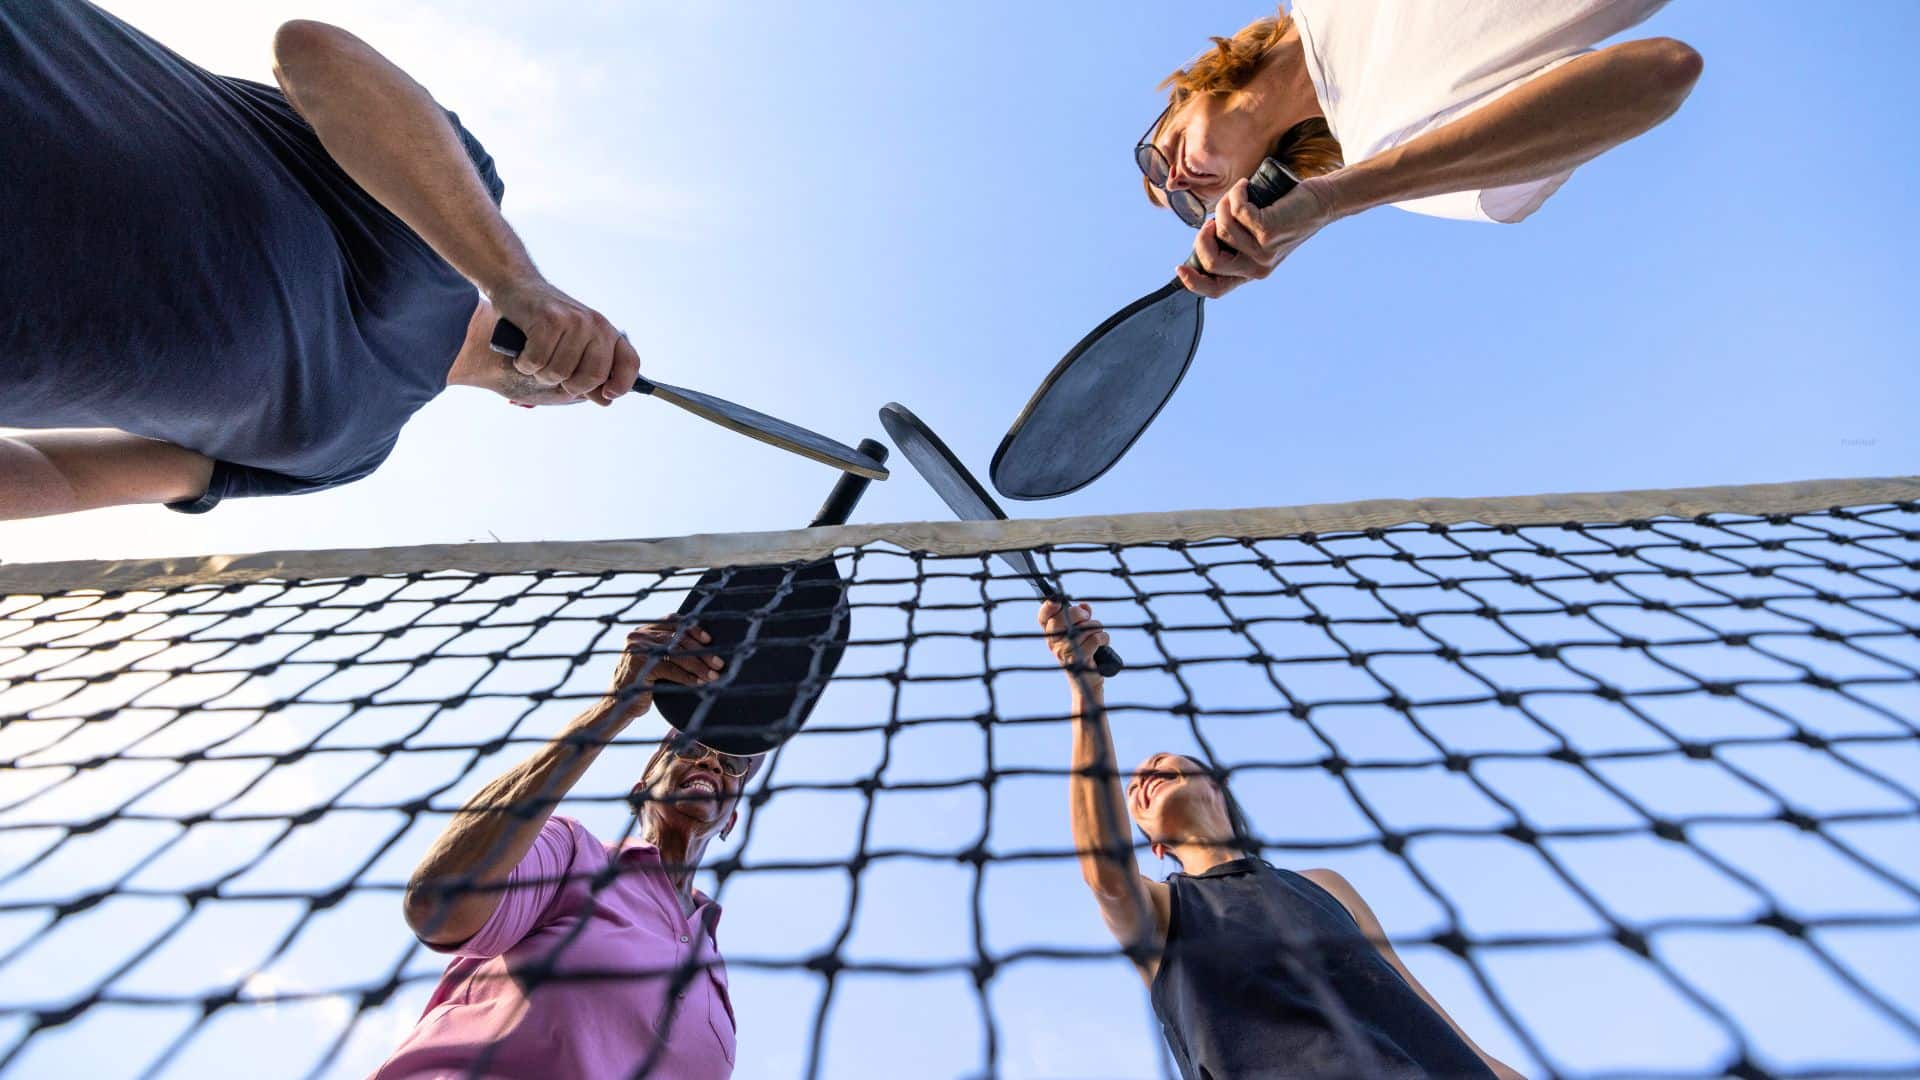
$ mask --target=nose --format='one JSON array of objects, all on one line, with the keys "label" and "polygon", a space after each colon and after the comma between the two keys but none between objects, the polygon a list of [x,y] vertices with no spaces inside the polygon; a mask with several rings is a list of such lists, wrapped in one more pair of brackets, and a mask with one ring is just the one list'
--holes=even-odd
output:
[{"label": "nose", "polygon": [[1193,185],[1185,172],[1181,161],[1175,156],[1168,156],[1168,178],[1164,188],[1169,192],[1189,189]]}]

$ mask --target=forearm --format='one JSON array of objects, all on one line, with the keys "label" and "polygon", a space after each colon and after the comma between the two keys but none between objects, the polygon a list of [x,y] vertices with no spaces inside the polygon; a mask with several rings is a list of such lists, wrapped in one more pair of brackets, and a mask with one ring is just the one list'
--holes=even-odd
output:
[{"label": "forearm", "polygon": [[455,268],[491,295],[537,274],[523,246],[494,205],[447,117],[424,88],[375,50],[347,32],[319,23],[296,21],[282,26],[274,41],[275,75],[289,100],[313,128],[328,153],[360,186],[407,224]]},{"label": "forearm", "polygon": [[604,700],[574,719],[562,732],[529,758],[484,787],[464,804],[419,863],[408,886],[405,903],[408,922],[422,936],[434,940],[462,940],[478,930],[499,903],[500,890],[531,847],[554,810],[597,757],[603,746],[625,725],[615,722],[613,704]]},{"label": "forearm", "polygon": [[1526,183],[1563,173],[1654,127],[1674,113],[1688,96],[1701,68],[1698,54],[1680,42],[1664,38],[1629,42],[1575,58],[1477,110],[1351,167],[1311,181],[1336,216],[1421,197]]},{"label": "forearm", "polygon": [[1116,897],[1139,891],[1139,875],[1133,864],[1131,839],[1122,788],[1114,765],[1115,755],[1104,713],[1103,692],[1097,688],[1088,693],[1076,687],[1073,698],[1073,744],[1070,786],[1070,825],[1085,880],[1101,896]]},{"label": "forearm", "polygon": [[173,445],[111,429],[27,431],[0,437],[0,521],[51,515],[118,505],[163,503],[195,498],[205,492],[214,463],[203,455]]}]

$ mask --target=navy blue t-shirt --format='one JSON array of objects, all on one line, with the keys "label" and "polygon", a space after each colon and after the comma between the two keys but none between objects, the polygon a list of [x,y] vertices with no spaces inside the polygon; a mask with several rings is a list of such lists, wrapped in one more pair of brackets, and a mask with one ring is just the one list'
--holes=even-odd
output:
[{"label": "navy blue t-shirt", "polygon": [[[0,1],[0,238],[0,425],[32,428],[113,427],[199,451],[217,462],[206,496],[176,509],[204,511],[226,497],[315,491],[362,478],[383,462],[410,416],[441,390],[477,300],[476,289],[340,169],[278,89],[208,73],[101,10],[79,0]],[[449,112],[476,169],[498,202],[503,189],[487,153]]]}]

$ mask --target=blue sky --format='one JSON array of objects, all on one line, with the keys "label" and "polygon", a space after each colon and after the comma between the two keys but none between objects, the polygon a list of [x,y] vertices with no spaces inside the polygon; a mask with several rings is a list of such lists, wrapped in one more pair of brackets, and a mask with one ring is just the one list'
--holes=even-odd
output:
[{"label": "blue sky", "polygon": [[[499,161],[509,215],[550,277],[628,329],[652,375],[763,406],[852,442],[879,432],[875,409],[899,399],[981,468],[1036,382],[1087,328],[1170,275],[1192,234],[1142,199],[1129,147],[1159,107],[1152,85],[1205,41],[1267,11],[1263,4],[682,5],[388,4],[342,0],[323,13],[387,51],[461,115]],[[1801,5],[1678,5],[1646,26],[1699,48],[1707,70],[1689,105],[1668,125],[1588,166],[1523,226],[1472,226],[1382,210],[1328,228],[1270,279],[1209,306],[1205,343],[1180,394],[1120,467],[1083,493],[1016,511],[1045,515],[1759,482],[1913,472],[1920,439],[1910,418],[1920,394],[1906,261],[1920,236],[1908,203],[1916,81],[1908,54],[1920,11],[1902,0],[1862,1],[1825,15]],[[812,514],[832,474],[642,399],[601,410],[522,412],[474,391],[430,405],[373,479],[317,496],[227,506],[198,519],[142,508],[0,526],[0,557],[12,561],[458,541],[599,538],[796,527]],[[1013,1018],[1003,1050],[1010,1072],[1037,1077],[1155,1075],[1153,1040],[1136,984],[1118,961],[1053,974],[1011,969],[995,1006]],[[961,980],[851,988],[834,1011],[832,1075],[964,1072],[979,1046],[970,985]],[[1715,1035],[1621,976],[1604,1027],[1564,1009],[1537,1017],[1572,1064],[1713,1062]],[[127,1],[108,5],[216,71],[267,79],[266,42],[279,18],[316,13],[285,3]],[[953,944],[913,932],[964,907],[965,883],[931,871],[871,885],[854,945],[873,955]],[[1069,867],[1008,875],[1000,925],[1011,938],[1097,946],[1103,935]],[[738,979],[744,1075],[787,1075],[814,992],[797,976]],[[1836,1040],[1913,1061],[1912,1046],[1845,1007],[1761,993],[1743,1016],[1793,1057]],[[731,886],[725,946],[763,956],[818,929],[841,902],[822,881],[801,910],[747,876]],[[845,825],[849,807],[783,796],[756,823],[769,857],[806,849]],[[1526,1061],[1443,953],[1408,960],[1490,1050]],[[1430,930],[1435,913],[1386,868],[1356,857],[1346,869],[1397,933]],[[1251,808],[1272,836],[1339,832],[1340,814],[1308,790],[1271,792]],[[982,810],[962,798],[878,814],[882,826],[957,848]],[[1015,788],[997,807],[1020,842],[1060,843],[1058,780]],[[902,736],[893,779],[979,757],[978,730]],[[862,505],[863,520],[941,519],[945,510],[902,464]],[[367,953],[391,961],[406,947],[388,898],[373,893],[338,914]],[[295,1038],[302,1013],[289,1009],[206,1049],[206,1067]],[[1456,887],[1508,925],[1537,912],[1484,884],[1502,872],[1462,855]],[[85,1046],[106,1075],[136,1058],[141,1017],[121,1017]],[[348,961],[317,957],[277,976],[303,986],[353,983]],[[354,1050],[360,1067],[417,1007],[419,995],[398,1002]],[[1473,815],[1470,796],[1402,791],[1413,813]],[[1011,729],[996,738],[1055,765],[1066,739]],[[834,776],[859,770],[816,742],[789,767]],[[1121,732],[1123,759],[1159,748],[1163,728]],[[1670,885],[1625,855],[1610,868],[1655,892]],[[1059,707],[1038,683],[1011,701],[1035,714]],[[285,779],[288,800],[326,795],[325,779]],[[587,789],[624,790],[621,763],[609,759]],[[227,941],[243,940],[261,906],[240,905]],[[466,763],[475,786],[511,759]],[[595,828],[617,829],[605,806],[580,805]],[[1704,972],[1724,968],[1704,941],[1692,961]],[[1674,902],[1723,902],[1703,883]],[[1552,985],[1548,971],[1516,973],[1523,986]],[[1875,948],[1913,956],[1911,936]],[[1889,973],[1910,1004],[1920,988]]]}]

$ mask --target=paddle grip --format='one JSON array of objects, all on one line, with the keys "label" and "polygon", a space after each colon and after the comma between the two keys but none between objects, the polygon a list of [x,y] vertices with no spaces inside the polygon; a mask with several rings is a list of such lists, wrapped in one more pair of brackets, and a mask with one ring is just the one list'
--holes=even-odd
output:
[{"label": "paddle grip", "polygon": [[[1124,661],[1110,646],[1102,645],[1093,654],[1094,667],[1103,678],[1110,678],[1125,669]],[[1036,580],[1043,598],[1061,604],[1063,608],[1067,606],[1067,601],[1062,595]],[[1061,617],[1071,619],[1070,615],[1063,611]]]},{"label": "paddle grip", "polygon": [[525,333],[506,318],[501,318],[497,321],[490,337],[489,346],[493,352],[511,358],[518,357],[525,347],[527,342]]},{"label": "paddle grip", "polygon": [[[872,479],[853,473],[843,473],[808,527],[824,527],[844,524],[870,485]],[[856,449],[883,466],[889,454],[888,447],[875,439],[863,439]]]},{"label": "paddle grip", "polygon": [[[518,357],[525,348],[527,341],[525,333],[517,326],[505,318],[500,318],[496,323],[489,340],[489,347],[493,352],[511,358]],[[657,386],[643,376],[636,376],[634,388],[639,393],[652,394]]]},{"label": "paddle grip", "polygon": [[[1289,170],[1276,159],[1267,157],[1249,180],[1249,201],[1255,209],[1264,209],[1291,191],[1300,181]],[[1187,267],[1205,272],[1195,252],[1184,262]],[[1226,254],[1238,254],[1233,248],[1223,242],[1220,247]]]}]

